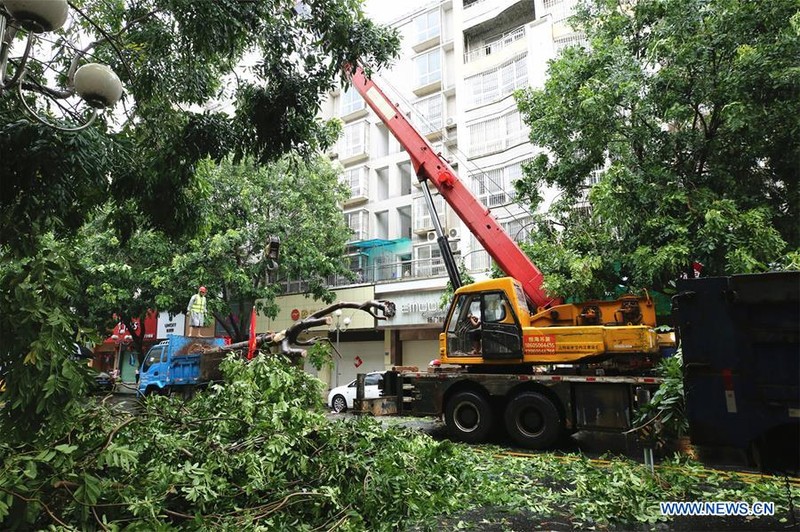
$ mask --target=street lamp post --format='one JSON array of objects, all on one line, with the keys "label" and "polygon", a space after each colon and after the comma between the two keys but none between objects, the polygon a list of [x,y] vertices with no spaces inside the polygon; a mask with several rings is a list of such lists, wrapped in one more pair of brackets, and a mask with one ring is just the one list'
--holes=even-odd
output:
[{"label": "street lamp post", "polygon": [[[59,74],[67,81],[64,88],[46,87],[47,79],[41,76],[33,76],[32,72],[39,69],[28,69],[29,64],[42,62],[34,59],[35,43],[38,35],[55,31],[64,25],[68,17],[69,7],[67,0],[0,0],[0,98],[7,91],[16,90],[23,108],[36,120],[50,127],[63,131],[80,131],[91,125],[99,113],[114,106],[122,95],[122,85],[117,75],[108,66],[95,63],[80,64],[84,56],[103,40],[97,41],[82,50],[78,50],[72,60],[67,71]],[[91,112],[80,126],[59,125],[46,115],[34,110],[25,95],[23,89],[53,100],[65,100],[78,96]],[[25,35],[26,43],[21,56],[10,57],[17,34]],[[71,47],[71,43],[65,42],[61,47]],[[9,65],[13,66],[13,73],[9,73]],[[27,75],[38,78],[29,81]]]},{"label": "street lamp post", "polygon": [[[335,318],[332,324],[331,332],[336,331],[336,348],[337,354],[340,354],[340,333],[347,330],[351,322],[351,317],[346,317],[342,318],[342,309],[337,309],[334,313]],[[335,360],[335,387],[339,387],[339,366],[340,358],[338,355]]]}]

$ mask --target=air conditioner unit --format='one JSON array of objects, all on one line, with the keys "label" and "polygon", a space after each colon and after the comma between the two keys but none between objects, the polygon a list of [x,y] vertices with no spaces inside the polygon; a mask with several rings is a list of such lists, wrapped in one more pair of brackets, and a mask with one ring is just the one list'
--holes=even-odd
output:
[{"label": "air conditioner unit", "polygon": [[429,231],[427,234],[427,241],[429,242],[433,242],[437,240],[437,236],[435,231]]},{"label": "air conditioner unit", "polygon": [[458,239],[460,235],[458,229],[456,228],[450,228],[448,231],[448,238],[453,239]]},{"label": "air conditioner unit", "polygon": [[452,117],[448,117],[446,120],[446,125],[447,127],[451,127],[455,125],[456,123],[455,119]]},{"label": "air conditioner unit", "polygon": [[454,241],[450,241],[449,244],[450,249],[453,254],[459,254],[460,250],[458,246],[458,242]]}]

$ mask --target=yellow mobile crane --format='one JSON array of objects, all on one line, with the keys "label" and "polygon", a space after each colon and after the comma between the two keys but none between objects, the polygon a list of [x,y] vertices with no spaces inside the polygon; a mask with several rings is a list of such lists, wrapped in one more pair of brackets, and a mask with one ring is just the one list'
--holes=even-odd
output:
[{"label": "yellow mobile crane", "polygon": [[[456,291],[440,335],[438,355],[442,363],[455,369],[430,372],[387,372],[384,395],[395,398],[395,411],[410,415],[443,415],[453,437],[470,442],[484,441],[497,420],[502,419],[510,436],[524,447],[543,447],[552,444],[564,430],[628,428],[637,392],[657,387],[659,381],[641,369],[651,367],[663,346],[674,346],[674,337],[657,334],[653,300],[631,296],[614,301],[593,301],[575,304],[561,304],[543,290],[542,274],[490,213],[458,178],[450,165],[414,127],[374,82],[359,67],[347,66],[352,84],[409,154],[431,214],[445,267]],[[461,286],[460,278],[446,237],[437,218],[428,182],[434,186],[508,277]],[[586,374],[587,364],[605,364]],[[610,370],[629,374],[608,376]]]}]

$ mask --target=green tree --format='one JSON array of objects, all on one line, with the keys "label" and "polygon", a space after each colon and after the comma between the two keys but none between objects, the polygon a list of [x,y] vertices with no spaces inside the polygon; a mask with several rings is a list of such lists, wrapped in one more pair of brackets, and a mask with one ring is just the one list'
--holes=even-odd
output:
[{"label": "green tree", "polygon": [[[126,317],[136,315],[152,295],[145,279],[135,280],[152,250],[130,255],[149,238],[162,238],[154,229],[170,238],[191,239],[200,189],[196,168],[206,159],[219,160],[231,153],[240,159],[248,155],[262,162],[274,161],[290,150],[308,154],[332,141],[332,126],[316,119],[319,103],[342,76],[342,64],[358,60],[369,69],[386,64],[394,55],[399,42],[395,32],[366,20],[359,0],[320,0],[312,3],[310,14],[298,13],[293,0],[213,1],[155,0],[104,2],[72,1],[73,22],[60,31],[50,51],[42,40],[30,65],[24,92],[31,105],[68,125],[76,119],[51,101],[52,92],[35,86],[36,74],[47,68],[65,71],[73,59],[107,63],[119,74],[126,92],[117,109],[80,134],[56,131],[30,119],[12,90],[0,94],[0,158],[3,162],[3,178],[0,190],[0,296],[4,302],[0,326],[0,366],[11,373],[3,417],[11,428],[0,437],[35,437],[36,431],[27,429],[70,418],[66,397],[81,391],[81,385],[67,382],[77,364],[65,354],[74,340],[90,335],[97,339],[100,307],[87,305],[87,286],[101,292],[105,305],[119,309],[125,296],[136,300],[128,302]],[[112,228],[124,252],[114,251],[108,271],[89,270],[81,251],[87,243],[78,232],[108,201],[107,228]],[[219,107],[218,102],[230,102],[235,114],[199,110]],[[257,60],[244,77],[238,67],[245,57]],[[107,288],[98,283],[113,276],[117,279]],[[13,74],[19,59],[11,57],[9,74]],[[120,287],[125,275],[132,285]]]},{"label": "green tree", "polygon": [[[250,158],[237,163],[228,158],[217,164],[207,160],[199,166],[198,173],[206,192],[196,203],[198,231],[160,271],[153,281],[159,292],[155,302],[159,309],[182,313],[191,294],[202,284],[209,289],[209,310],[235,342],[245,340],[249,332],[250,309],[258,300],[258,312],[275,317],[277,310],[274,300],[281,290],[277,280],[304,280],[312,297],[330,302],[333,296],[326,286],[327,277],[347,274],[347,267],[342,258],[350,234],[338,207],[350,192],[339,181],[339,169],[322,156],[306,158],[296,154],[290,154],[266,165],[260,165]],[[271,237],[278,237],[282,243],[277,271],[273,271],[264,249]]]},{"label": "green tree", "polygon": [[[124,235],[146,220],[173,234],[180,234],[195,215],[186,189],[191,189],[198,161],[208,156],[218,159],[234,150],[239,155],[251,153],[263,161],[274,159],[291,149],[312,151],[330,141],[329,127],[316,118],[322,96],[342,77],[342,65],[359,60],[368,68],[384,65],[393,57],[399,41],[393,30],[377,26],[364,17],[359,0],[326,0],[314,2],[308,14],[299,13],[294,1],[276,0],[195,2],[168,0],[146,0],[134,2],[72,2],[75,22],[58,31],[63,43],[90,43],[83,58],[107,63],[120,75],[125,91],[119,113],[109,113],[97,125],[77,135],[54,131],[29,119],[10,91],[0,101],[0,157],[4,162],[4,185],[0,194],[0,243],[36,240],[31,229],[74,231],[82,224],[90,210],[110,197],[118,204],[117,225]],[[58,41],[49,52],[43,44],[36,55],[55,67],[68,65],[78,52]],[[44,109],[52,92],[42,89],[27,91],[35,108]],[[193,110],[227,101],[236,109],[236,114]],[[246,57],[257,62],[242,77],[240,65]],[[43,66],[34,60],[29,67],[31,80]]]},{"label": "green tree", "polygon": [[[556,185],[563,193],[538,223],[538,238],[529,251],[546,272],[549,286],[555,294],[585,297],[609,295],[620,285],[662,289],[678,276],[692,274],[693,261],[704,265],[703,274],[732,274],[798,265],[800,190],[800,89],[798,7],[796,0],[753,2],[738,0],[590,0],[579,9],[573,24],[588,36],[589,48],[570,48],[551,64],[545,88],[517,93],[519,107],[531,129],[531,140],[547,150],[532,161],[516,188],[522,198],[538,206],[541,186]],[[591,176],[598,183],[587,191]]]},{"label": "green tree", "polygon": [[[80,264],[79,287],[72,303],[86,326],[102,335],[119,322],[124,324],[131,335],[133,350],[143,357],[145,336],[156,332],[146,329],[146,316],[150,311],[157,310],[156,299],[161,292],[155,281],[165,266],[170,264],[179,247],[162,232],[151,229],[138,229],[124,242],[109,224],[110,210],[108,206],[82,228],[76,240]],[[138,326],[133,325],[138,319]]]}]

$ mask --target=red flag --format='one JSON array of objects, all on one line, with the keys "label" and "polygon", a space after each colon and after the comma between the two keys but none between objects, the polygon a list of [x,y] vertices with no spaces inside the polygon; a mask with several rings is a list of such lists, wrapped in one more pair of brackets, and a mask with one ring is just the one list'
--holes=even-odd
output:
[{"label": "red flag", "polygon": [[253,357],[255,352],[256,346],[256,308],[257,307],[253,306],[250,321],[250,325],[247,360],[251,360]]}]

